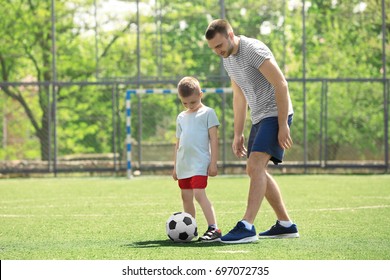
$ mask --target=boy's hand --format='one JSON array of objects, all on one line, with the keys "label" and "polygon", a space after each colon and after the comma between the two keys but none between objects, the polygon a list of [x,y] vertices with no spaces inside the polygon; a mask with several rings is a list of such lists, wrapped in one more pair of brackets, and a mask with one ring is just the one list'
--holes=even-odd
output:
[{"label": "boy's hand", "polygon": [[214,177],[215,176],[218,174],[218,169],[217,164],[210,164],[208,168],[208,176]]},{"label": "boy's hand", "polygon": [[174,169],[172,173],[172,176],[175,181],[177,181],[178,180],[176,170]]}]

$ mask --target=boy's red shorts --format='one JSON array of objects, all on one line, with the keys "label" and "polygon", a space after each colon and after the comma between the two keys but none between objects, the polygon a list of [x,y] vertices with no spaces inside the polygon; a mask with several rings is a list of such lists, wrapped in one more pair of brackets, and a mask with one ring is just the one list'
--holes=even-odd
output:
[{"label": "boy's red shorts", "polygon": [[182,189],[202,189],[206,188],[208,176],[204,176],[198,175],[189,178],[181,179],[178,180],[179,187]]}]

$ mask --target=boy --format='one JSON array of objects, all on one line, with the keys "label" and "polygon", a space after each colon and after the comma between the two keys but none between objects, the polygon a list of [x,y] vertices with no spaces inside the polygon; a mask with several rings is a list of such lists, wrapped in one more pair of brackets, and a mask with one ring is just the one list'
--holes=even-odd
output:
[{"label": "boy", "polygon": [[217,176],[217,170],[218,144],[217,127],[220,125],[214,110],[202,104],[201,99],[203,95],[198,80],[192,77],[184,77],[178,84],[178,95],[182,103],[187,110],[180,113],[177,118],[176,135],[177,139],[175,151],[173,177],[175,181],[178,180],[178,184],[181,190],[184,211],[190,214],[195,218],[195,212],[194,197],[201,207],[208,224],[208,229],[198,241],[209,242],[220,241],[221,236],[221,232],[218,228],[214,209],[205,192],[208,176]]}]

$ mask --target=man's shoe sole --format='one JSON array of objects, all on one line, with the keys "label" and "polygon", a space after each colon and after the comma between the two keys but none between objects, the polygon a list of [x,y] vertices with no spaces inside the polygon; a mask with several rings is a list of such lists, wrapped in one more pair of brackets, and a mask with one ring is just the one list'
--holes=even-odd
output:
[{"label": "man's shoe sole", "polygon": [[269,239],[273,238],[276,239],[280,238],[278,239],[287,238],[299,238],[299,233],[291,233],[287,234],[271,235],[263,236],[259,235],[259,238],[262,239]]},{"label": "man's shoe sole", "polygon": [[249,237],[247,237],[242,239],[236,240],[222,240],[221,238],[221,242],[224,243],[228,244],[232,244],[247,243],[256,242],[258,239],[257,235]]}]

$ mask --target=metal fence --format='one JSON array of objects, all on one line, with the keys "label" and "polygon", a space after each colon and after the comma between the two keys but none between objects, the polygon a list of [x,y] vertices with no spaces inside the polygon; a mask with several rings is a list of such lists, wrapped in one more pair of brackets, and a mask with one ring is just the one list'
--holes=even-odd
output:
[{"label": "metal fence", "polygon": [[[18,82],[39,80],[23,73],[23,80],[16,74],[16,80],[3,78],[0,84],[0,134],[2,141],[0,149],[0,176],[32,175],[39,173],[54,175],[73,173],[107,173],[125,176],[127,168],[126,149],[125,95],[127,90],[141,88],[175,88],[181,70],[172,71],[173,63],[166,61],[166,54],[192,48],[194,39],[204,39],[199,31],[188,37],[186,23],[191,23],[192,30],[204,29],[211,18],[228,18],[234,25],[236,33],[256,37],[263,27],[273,26],[273,32],[261,36],[277,56],[284,73],[293,60],[294,73],[286,76],[300,79],[288,79],[295,113],[292,128],[293,148],[286,152],[285,162],[274,170],[297,172],[389,172],[389,84],[386,54],[388,47],[386,16],[387,1],[377,1],[365,11],[355,12],[357,1],[331,2],[335,9],[323,8],[346,26],[355,26],[354,30],[359,36],[359,42],[345,40],[335,41],[333,29],[320,31],[316,26],[325,26],[329,19],[329,13],[319,13],[321,1],[312,6],[307,1],[246,1],[242,3],[222,1],[193,1],[184,5],[179,1],[122,1],[126,5],[124,16],[119,16],[115,9],[108,11],[105,1],[81,2],[77,9],[83,17],[92,18],[95,23],[82,26],[73,26],[93,35],[94,49],[88,59],[95,59],[94,74],[96,82],[57,82],[67,80],[67,70],[78,74],[80,69],[57,67],[70,62],[78,66],[77,57],[73,61],[61,51],[68,42],[66,35],[55,28],[62,25],[67,18],[61,16],[61,6],[55,8],[56,1],[50,1],[50,25],[46,19],[41,28],[48,27],[44,34],[50,34],[50,43],[41,50],[51,55],[51,71],[45,82]],[[171,171],[175,139],[175,120],[182,107],[176,96],[172,95],[140,95],[135,97],[131,108],[133,115],[131,123],[132,164],[135,171],[155,173],[162,172],[167,173]],[[220,120],[220,166],[223,173],[245,172],[245,160],[235,158],[231,151],[233,116],[231,94],[206,94],[203,103],[214,108]],[[192,54],[198,58],[204,58],[195,69],[186,68],[185,73],[195,73],[208,79],[200,81],[203,87],[226,87],[229,81],[221,63],[217,68],[217,57],[212,58],[208,47],[204,45]],[[334,54],[334,46],[344,46],[348,42],[354,42],[358,51],[375,45],[376,51],[372,52],[371,63],[359,59],[358,63],[365,70],[366,66],[375,65],[383,72],[363,72],[359,68],[339,75],[338,69],[345,67]],[[107,57],[99,56],[112,33],[105,31],[106,23],[124,32],[124,38],[131,39],[131,46],[126,45],[123,62],[113,49]],[[13,58],[29,58],[32,53],[24,53],[26,47],[15,39],[14,45],[4,45],[5,55],[10,58],[9,65],[14,63]],[[375,79],[345,79],[311,78],[319,75],[338,77],[382,77]],[[309,55],[313,47],[313,37],[318,44],[315,51],[325,54],[323,61]],[[333,64],[332,72],[312,71],[320,64]],[[23,27],[23,17],[10,20],[9,26],[17,22]],[[182,22],[170,15],[169,10],[182,15]],[[183,36],[180,45],[174,41],[180,29]],[[34,11],[26,9],[24,16],[34,18]],[[205,8],[196,10],[188,9],[187,4]],[[360,58],[361,52],[343,54]],[[48,8],[48,2],[41,1],[43,10]],[[4,33],[13,39],[13,29]],[[40,65],[40,70],[48,69],[49,65]],[[325,37],[312,36],[318,32]],[[29,38],[35,47],[35,38]],[[364,28],[369,24],[374,30]],[[106,17],[98,17],[104,12]],[[78,79],[72,75],[71,81]],[[150,11],[143,15],[142,10]],[[374,45],[365,44],[374,41]]]},{"label": "metal fence", "polygon": [[[2,145],[0,149],[0,173],[4,176],[40,173],[57,175],[63,173],[91,173],[96,174],[108,172],[120,176],[125,176],[127,168],[126,147],[126,123],[125,100],[126,91],[134,87],[130,84],[112,82],[86,83],[0,83],[1,91],[9,87],[17,87],[24,98],[36,111],[26,112],[23,106],[2,94]],[[389,172],[389,79],[291,79],[289,85],[295,113],[291,131],[294,142],[293,148],[286,152],[285,162],[275,169],[287,172]],[[177,114],[183,109],[175,94],[158,95],[152,94],[135,95],[131,107],[133,116],[131,124],[132,134],[132,166],[134,171],[169,174],[172,169],[175,138],[175,122]],[[224,92],[206,94],[203,101],[207,105],[213,107],[216,111],[221,123],[219,130],[220,142],[220,153],[219,164],[222,173],[244,173],[245,161],[234,157],[230,149],[233,132],[232,94]],[[35,93],[38,86],[48,87],[47,99],[50,106],[39,109],[42,102]],[[46,130],[41,126],[38,131],[34,122],[37,118],[48,125]],[[250,126],[248,118],[246,137]],[[173,85],[167,82],[167,88]],[[150,83],[150,88],[156,87]]]}]

